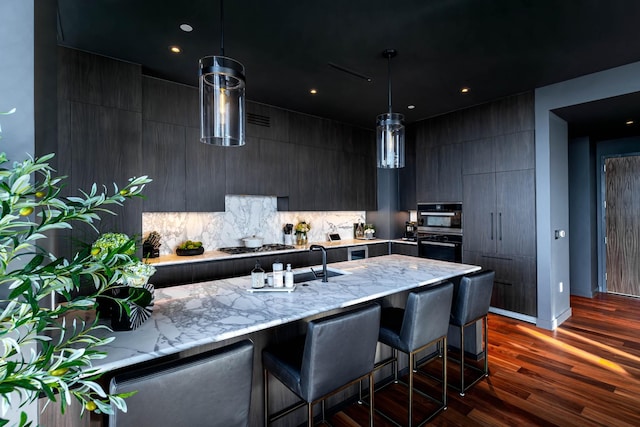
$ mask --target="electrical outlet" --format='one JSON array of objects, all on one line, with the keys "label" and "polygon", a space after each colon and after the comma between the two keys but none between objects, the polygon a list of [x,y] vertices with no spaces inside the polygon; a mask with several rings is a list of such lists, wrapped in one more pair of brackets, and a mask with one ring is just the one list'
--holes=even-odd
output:
[{"label": "electrical outlet", "polygon": [[563,291],[563,282],[559,282],[559,292],[562,293]]}]

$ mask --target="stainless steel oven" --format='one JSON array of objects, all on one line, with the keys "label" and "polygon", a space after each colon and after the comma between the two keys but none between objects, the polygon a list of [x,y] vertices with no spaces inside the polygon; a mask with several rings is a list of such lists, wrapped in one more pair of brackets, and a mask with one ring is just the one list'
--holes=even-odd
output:
[{"label": "stainless steel oven", "polygon": [[435,259],[453,262],[462,262],[463,233],[462,210],[462,203],[457,202],[453,203],[420,203],[417,210],[418,220],[418,251],[420,257]]},{"label": "stainless steel oven", "polygon": [[418,232],[426,233],[433,232],[437,233],[462,234],[462,203],[457,202],[453,203],[421,203],[417,205],[418,228]]},{"label": "stainless steel oven", "polygon": [[462,235],[448,234],[438,234],[422,233],[418,235],[418,251],[419,257],[462,263]]}]

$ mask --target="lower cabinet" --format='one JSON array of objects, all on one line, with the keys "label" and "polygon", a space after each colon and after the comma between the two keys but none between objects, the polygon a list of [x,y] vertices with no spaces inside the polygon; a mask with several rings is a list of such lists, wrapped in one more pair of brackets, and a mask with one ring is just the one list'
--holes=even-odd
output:
[{"label": "lower cabinet", "polygon": [[389,243],[387,242],[383,243],[367,244],[368,250],[368,257],[376,257],[386,255],[390,254],[389,253]]},{"label": "lower cabinet", "polygon": [[411,256],[418,257],[418,245],[416,244],[406,243],[392,242],[392,247],[391,254],[397,254]]},{"label": "lower cabinet", "polygon": [[463,263],[479,265],[484,269],[490,269],[496,272],[491,303],[492,307],[535,317],[537,313],[537,288],[535,258],[529,257],[509,257],[470,251],[465,251],[463,255]]},{"label": "lower cabinet", "polygon": [[[265,272],[271,272],[273,263],[277,261],[285,264],[291,264],[294,269],[304,267],[322,265],[322,251],[297,251],[284,253],[216,260],[193,262],[188,262],[177,264],[156,266],[156,272],[149,281],[157,288],[222,279],[233,277],[248,276],[258,261]],[[348,259],[348,246],[333,248],[327,248],[327,264],[345,261]],[[389,242],[367,244],[369,257],[375,257],[389,254]]]}]

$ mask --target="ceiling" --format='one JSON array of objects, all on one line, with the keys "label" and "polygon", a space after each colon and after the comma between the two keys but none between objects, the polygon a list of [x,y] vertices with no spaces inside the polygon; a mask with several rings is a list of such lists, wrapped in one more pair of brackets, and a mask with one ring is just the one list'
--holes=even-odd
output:
[{"label": "ceiling", "polygon": [[[285,1],[281,0],[227,0],[224,4],[224,53],[244,64],[247,78],[247,99],[370,128],[374,128],[376,116],[387,111],[387,60],[382,55],[383,50],[394,47],[399,53],[392,61],[393,111],[405,114],[407,123],[565,80],[640,60],[638,29],[640,2],[636,0],[366,0]],[[194,86],[198,85],[198,59],[203,56],[220,54],[220,0],[58,0],[58,38],[61,45],[141,64],[144,74]],[[332,67],[329,62],[371,78],[371,82]],[[181,23],[189,23],[194,31],[187,33],[179,29]],[[175,55],[168,50],[171,45],[178,45],[183,51]],[[471,88],[467,94],[459,93],[462,86]],[[576,114],[571,120],[579,122],[582,114]],[[620,111],[621,119],[626,119],[627,112]],[[308,93],[313,88],[319,92],[315,95]]]}]

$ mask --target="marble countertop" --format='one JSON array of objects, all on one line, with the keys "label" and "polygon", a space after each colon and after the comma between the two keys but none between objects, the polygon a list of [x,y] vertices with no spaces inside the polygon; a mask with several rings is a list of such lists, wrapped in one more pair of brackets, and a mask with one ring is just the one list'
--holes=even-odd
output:
[{"label": "marble countertop", "polygon": [[[328,283],[323,283],[319,280],[308,282],[306,286],[298,284],[294,292],[249,292],[250,284],[249,276],[156,289],[154,310],[151,317],[139,328],[133,331],[107,333],[117,338],[108,345],[101,348],[109,355],[104,359],[95,361],[94,365],[105,372],[148,361],[158,357],[173,354],[204,345],[240,337],[244,335],[342,308],[351,306],[479,270],[478,266],[460,264],[400,255],[388,255],[379,257],[330,264],[328,268],[344,272],[342,276],[330,277]],[[309,268],[302,268],[295,271],[305,271]]]},{"label": "marble countertop", "polygon": [[[184,263],[191,263],[230,259],[236,259],[244,257],[253,257],[304,251],[308,251],[311,244],[319,244],[328,249],[333,248],[345,247],[381,243],[388,243],[390,240],[380,239],[351,239],[329,242],[311,242],[303,246],[296,246],[295,248],[275,251],[261,252],[252,252],[244,254],[228,254],[219,250],[205,251],[202,255],[188,256],[179,256],[174,254],[161,256],[156,258],[150,258],[145,261],[155,266],[174,265]],[[402,242],[405,243],[416,243],[414,242]]]}]

